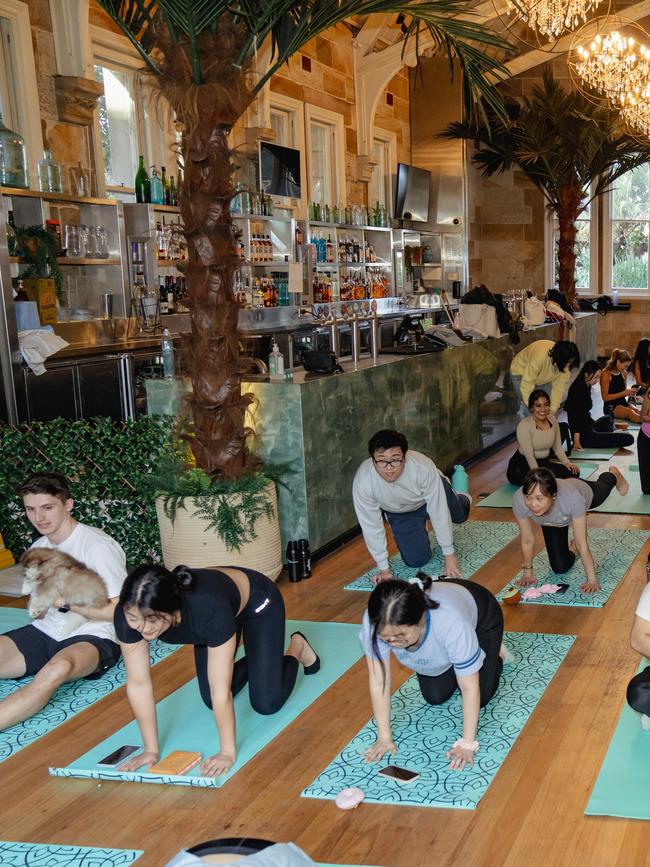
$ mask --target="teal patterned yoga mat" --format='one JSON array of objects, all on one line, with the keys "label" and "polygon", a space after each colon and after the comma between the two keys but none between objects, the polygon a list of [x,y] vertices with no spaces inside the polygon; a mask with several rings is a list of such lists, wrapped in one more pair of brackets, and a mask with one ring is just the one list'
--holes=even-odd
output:
[{"label": "teal patterned yoga mat", "polygon": [[[517,536],[518,531],[516,523],[508,522],[470,521],[463,524],[453,526],[454,544],[461,566],[463,577],[469,578],[511,541]],[[438,576],[444,573],[444,557],[432,533],[431,540],[433,555],[430,561],[422,567],[410,567],[405,565],[400,555],[396,555],[390,558],[389,563],[395,577],[407,580],[415,576],[421,570],[433,576]],[[379,572],[374,567],[354,581],[344,586],[345,590],[372,591],[374,586],[370,578]]]},{"label": "teal patterned yoga mat", "polygon": [[[545,584],[569,583],[569,588],[562,594],[544,594],[540,597],[528,600],[522,597],[521,604],[534,604],[587,607],[598,608],[603,607],[622,579],[650,535],[649,531],[611,530],[600,528],[589,528],[588,533],[589,546],[593,556],[601,589],[593,594],[583,594],[579,586],[587,579],[581,560],[577,556],[573,567],[566,574],[556,574],[551,570],[546,550],[541,551],[534,559],[534,574],[537,579],[537,588]],[[519,572],[513,581],[506,585],[497,595],[497,599],[501,600],[504,593],[523,573]]]},{"label": "teal patterned yoga mat", "polygon": [[[0,732],[0,761],[4,760],[49,732],[72,716],[93,704],[125,683],[125,675],[123,663],[121,662],[95,680],[78,680],[62,685],[44,708],[32,717]],[[32,621],[25,609],[0,608],[0,634],[26,625]],[[162,642],[152,642],[150,649],[150,659],[152,666],[179,648]],[[18,680],[10,679],[0,679],[0,702],[20,687],[30,682],[33,678],[26,677]]]},{"label": "teal patterned yoga mat", "polygon": [[140,850],[131,850],[48,844],[37,844],[18,842],[0,842],[0,864],[4,867],[120,867],[134,863],[144,853]]},{"label": "teal patterned yoga mat", "polygon": [[[358,639],[359,625],[335,623],[288,621],[286,625],[287,644],[291,632],[298,630],[304,633],[321,658],[321,669],[317,674],[306,676],[300,670],[294,690],[283,707],[276,714],[260,715],[251,708],[246,687],[234,699],[237,727],[238,753],[236,762],[229,774],[218,778],[201,776],[198,768],[183,776],[150,774],[146,772],[124,772],[98,765],[98,761],[124,744],[141,744],[141,739],[136,723],[131,722],[66,767],[48,769],[51,775],[56,776],[201,787],[219,787],[260,751],[356,662],[362,657],[362,649]],[[197,681],[193,679],[157,704],[162,757],[175,750],[197,751],[205,757],[219,752],[217,731],[213,713],[202,702]]]},{"label": "teal patterned yoga mat", "polygon": [[[501,508],[511,508],[513,496],[519,487],[507,483],[500,487],[483,499],[476,502],[476,507]],[[599,469],[593,464],[575,462],[580,468],[580,477],[584,479],[589,478]]]},{"label": "teal patterned yoga mat", "polygon": [[[640,714],[632,710],[625,701],[620,716],[585,811],[586,815],[605,815],[624,818],[650,820],[650,731],[642,730]],[[646,667],[645,661],[639,666],[639,671]]]},{"label": "teal patterned yoga mat", "polygon": [[[505,633],[504,640],[515,659],[504,667],[501,682],[495,696],[481,712],[477,736],[480,743],[474,766],[460,772],[450,770],[445,754],[461,734],[462,710],[459,690],[443,705],[432,706],[423,700],[415,674],[392,696],[392,734],[398,750],[395,757],[387,756],[378,764],[366,764],[361,755],[376,739],[376,725],[372,719],[303,793],[304,797],[334,799],[342,788],[357,786],[365,792],[364,803],[376,803],[466,809],[475,809],[538,702],[575,640],[575,636],[529,633]],[[420,773],[419,779],[408,785],[402,785],[377,774],[378,768],[387,764],[394,764]]]}]

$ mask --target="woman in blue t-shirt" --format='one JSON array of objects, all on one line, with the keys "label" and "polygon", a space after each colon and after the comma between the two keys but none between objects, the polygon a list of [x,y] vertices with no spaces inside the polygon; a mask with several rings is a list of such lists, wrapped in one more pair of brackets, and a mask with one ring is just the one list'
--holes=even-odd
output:
[{"label": "woman in blue t-shirt", "polygon": [[479,743],[476,737],[480,709],[490,701],[499,685],[505,651],[502,646],[503,618],[499,603],[487,589],[471,581],[458,579],[446,579],[433,582],[430,577],[422,575],[415,584],[393,579],[380,583],[371,594],[359,635],[368,663],[371,704],[377,728],[377,740],[364,754],[367,762],[379,761],[387,751],[394,756],[397,750],[391,734],[391,702],[389,657],[392,652],[399,662],[416,672],[422,695],[427,702],[435,705],[445,703],[460,687],[462,703],[462,733],[446,753],[452,769],[461,770],[468,764],[472,767]]},{"label": "woman in blue t-shirt", "polygon": [[[157,638],[166,643],[193,645],[199,690],[204,703],[213,710],[219,735],[219,753],[206,759],[201,766],[202,775],[217,776],[230,770],[236,758],[236,740],[233,698],[248,682],[251,707],[260,714],[273,714],[281,708],[293,690],[300,663],[307,675],[316,673],[320,667],[319,657],[300,632],[294,632],[285,652],[285,609],[281,593],[268,577],[252,569],[230,567],[191,570],[180,565],[172,572],[159,565],[143,565],[133,570],[125,579],[114,616],[114,624],[123,654],[127,677],[127,694],[143,739],[144,751],[121,765],[120,770],[131,771],[155,763],[159,757],[156,711],[150,672],[149,642]],[[235,661],[235,653],[242,635],[247,655]]]}]

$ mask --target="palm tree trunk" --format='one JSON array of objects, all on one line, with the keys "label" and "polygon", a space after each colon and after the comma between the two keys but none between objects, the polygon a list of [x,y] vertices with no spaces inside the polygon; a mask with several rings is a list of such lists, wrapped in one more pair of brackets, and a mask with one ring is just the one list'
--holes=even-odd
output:
[{"label": "palm tree trunk", "polygon": [[193,422],[188,441],[198,466],[216,477],[235,478],[246,470],[245,442],[249,432],[245,423],[246,409],[254,398],[241,394],[241,365],[239,359],[238,315],[240,308],[233,295],[233,275],[238,262],[234,248],[235,232],[230,211],[230,201],[233,195],[233,165],[229,139],[230,125],[219,123],[214,104],[199,107],[199,119],[183,137],[182,147],[185,170],[179,201],[188,247],[188,260],[185,269],[191,319],[191,336],[188,342],[189,368],[193,391],[189,399]]},{"label": "palm tree trunk", "polygon": [[556,214],[559,226],[558,253],[558,289],[564,294],[572,308],[577,309],[577,305],[575,285],[575,270],[576,260],[575,247],[577,232],[576,221],[581,200],[580,190],[576,188],[564,188],[560,194],[561,204]]}]

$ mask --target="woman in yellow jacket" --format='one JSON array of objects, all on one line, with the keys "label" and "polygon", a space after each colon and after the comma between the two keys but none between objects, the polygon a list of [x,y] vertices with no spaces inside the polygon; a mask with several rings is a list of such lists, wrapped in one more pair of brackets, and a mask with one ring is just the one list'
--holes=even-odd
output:
[{"label": "woman in yellow jacket", "polygon": [[538,340],[528,345],[515,356],[511,364],[510,371],[515,390],[519,392],[524,405],[527,406],[530,395],[534,389],[544,387],[548,391],[550,385],[550,412],[556,416],[559,409],[570,379],[571,370],[580,366],[580,355],[575,343],[567,341]]}]

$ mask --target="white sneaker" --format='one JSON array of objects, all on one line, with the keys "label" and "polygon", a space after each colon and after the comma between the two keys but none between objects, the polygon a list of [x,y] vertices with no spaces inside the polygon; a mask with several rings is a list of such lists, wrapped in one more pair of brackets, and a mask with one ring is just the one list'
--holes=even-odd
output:
[{"label": "white sneaker", "polygon": [[650,716],[649,716],[645,714],[641,714],[641,723],[642,729],[646,731],[650,731]]},{"label": "white sneaker", "polygon": [[508,649],[506,645],[502,643],[499,654],[503,661],[504,665],[507,664],[515,662],[515,657],[513,653]]}]

